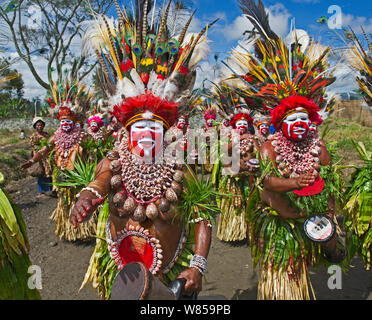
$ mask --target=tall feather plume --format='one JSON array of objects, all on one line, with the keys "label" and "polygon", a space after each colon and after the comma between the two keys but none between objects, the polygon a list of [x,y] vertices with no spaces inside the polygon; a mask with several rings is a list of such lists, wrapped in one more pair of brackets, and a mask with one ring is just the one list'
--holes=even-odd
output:
[{"label": "tall feather plume", "polygon": [[256,4],[256,0],[239,0],[240,8],[249,20],[253,25],[255,30],[260,34],[263,40],[269,39],[276,40],[279,38],[272,30],[269,23],[269,17],[265,10],[265,8],[261,0],[258,0],[258,4]]},{"label": "tall feather plume", "polygon": [[372,55],[372,44],[369,40],[367,35],[362,25],[361,28],[361,29],[364,37],[367,42],[370,54]]},{"label": "tall feather plume", "polygon": [[161,41],[164,33],[166,32],[167,20],[169,13],[170,7],[172,0],[170,0],[163,14],[159,24],[158,31],[156,39],[156,42]]},{"label": "tall feather plume", "polygon": [[142,48],[145,49],[146,47],[146,39],[145,41],[147,34],[147,28],[148,24],[147,20],[149,5],[149,0],[145,0],[144,8],[143,11],[144,11],[143,13],[144,17],[143,15],[142,33]]},{"label": "tall feather plume", "polygon": [[116,0],[114,0],[114,3],[118,17],[119,21],[119,27],[122,28],[126,25],[125,24],[123,14],[121,9]]},{"label": "tall feather plume", "polygon": [[182,30],[178,39],[180,45],[182,45],[187,31],[195,14],[197,10],[194,10],[194,11],[190,17]]}]

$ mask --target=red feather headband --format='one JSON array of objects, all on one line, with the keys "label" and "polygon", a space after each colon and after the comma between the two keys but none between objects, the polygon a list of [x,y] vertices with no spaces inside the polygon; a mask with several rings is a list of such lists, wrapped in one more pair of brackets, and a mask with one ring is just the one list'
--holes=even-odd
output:
[{"label": "red feather headband", "polygon": [[247,113],[238,113],[231,119],[230,124],[234,129],[237,121],[238,122],[240,120],[246,120],[250,126],[253,124],[253,118]]},{"label": "red feather headband", "polygon": [[280,104],[271,111],[271,116],[272,122],[276,130],[279,130],[283,121],[287,115],[289,111],[298,108],[302,108],[306,110],[309,116],[310,121],[314,121],[319,120],[319,114],[320,108],[311,100],[305,97],[294,95],[296,96],[291,96],[280,101]]},{"label": "red feather headband", "polygon": [[179,104],[177,103],[170,102],[153,95],[150,91],[145,94],[135,97],[131,97],[124,100],[122,102],[120,105],[115,105],[111,114],[116,117],[118,121],[126,127],[128,120],[133,118],[134,116],[150,112],[157,116],[157,120],[159,117],[167,121],[164,124],[166,127],[171,126],[176,122],[178,114],[178,108]]}]

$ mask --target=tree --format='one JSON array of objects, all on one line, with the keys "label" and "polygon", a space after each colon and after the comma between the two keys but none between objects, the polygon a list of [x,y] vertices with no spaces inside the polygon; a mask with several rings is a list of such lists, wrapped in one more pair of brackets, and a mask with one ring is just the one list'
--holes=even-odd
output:
[{"label": "tree", "polygon": [[16,69],[10,69],[11,64],[9,60],[5,58],[0,58],[0,77],[4,79],[9,79],[9,80],[1,84],[0,89],[0,103],[7,100],[14,98],[23,98],[23,92],[24,82],[21,76]]},{"label": "tree", "polygon": [[[83,31],[82,22],[92,18],[92,13],[104,13],[109,9],[114,0],[64,0],[29,0],[9,1],[0,0],[0,19],[4,20],[9,29],[11,39],[20,58],[26,63],[35,79],[41,86],[48,90],[52,82],[61,81],[68,68],[72,75],[77,77],[81,80],[85,77],[93,70],[95,63],[88,62],[86,58],[79,53],[74,53],[73,48],[74,44],[79,41]],[[40,71],[31,59],[36,50],[46,61],[47,79],[44,79]]]}]

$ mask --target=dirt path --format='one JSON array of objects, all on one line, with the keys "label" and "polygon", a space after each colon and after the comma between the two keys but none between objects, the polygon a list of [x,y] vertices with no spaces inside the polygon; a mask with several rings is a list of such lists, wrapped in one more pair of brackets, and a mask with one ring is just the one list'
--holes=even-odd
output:
[{"label": "dirt path", "polygon": [[[41,199],[36,199],[36,179],[29,177],[18,182],[18,192],[10,194],[21,208],[28,232],[31,249],[30,256],[33,264],[41,267],[43,288],[40,292],[43,299],[50,300],[89,300],[98,299],[97,295],[90,285],[78,292],[94,247],[94,242],[86,243],[70,243],[58,240],[54,234],[54,223],[49,218],[56,205],[56,199],[51,198]],[[215,227],[208,263],[208,270],[200,299],[222,299],[255,300],[257,295],[257,272],[253,270],[249,247],[243,243],[233,245],[221,242],[215,236]],[[359,259],[355,259],[355,266],[347,275],[343,275],[342,290],[331,290],[327,288],[328,275],[326,270],[319,270],[311,273],[314,289],[318,299],[324,300],[343,299],[372,300],[372,271],[365,271]]]}]

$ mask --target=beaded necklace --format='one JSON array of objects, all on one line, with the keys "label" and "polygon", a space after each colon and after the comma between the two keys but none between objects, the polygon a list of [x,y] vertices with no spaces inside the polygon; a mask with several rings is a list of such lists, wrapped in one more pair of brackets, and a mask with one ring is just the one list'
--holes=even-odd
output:
[{"label": "beaded necklace", "polygon": [[312,169],[314,169],[314,176],[317,176],[319,172],[320,156],[321,149],[320,148],[321,144],[319,139],[313,135],[308,135],[303,141],[292,141],[285,137],[280,130],[271,137],[271,143],[274,148],[277,155],[276,157],[276,161],[279,171],[286,177],[296,178],[300,175],[308,172]]}]

